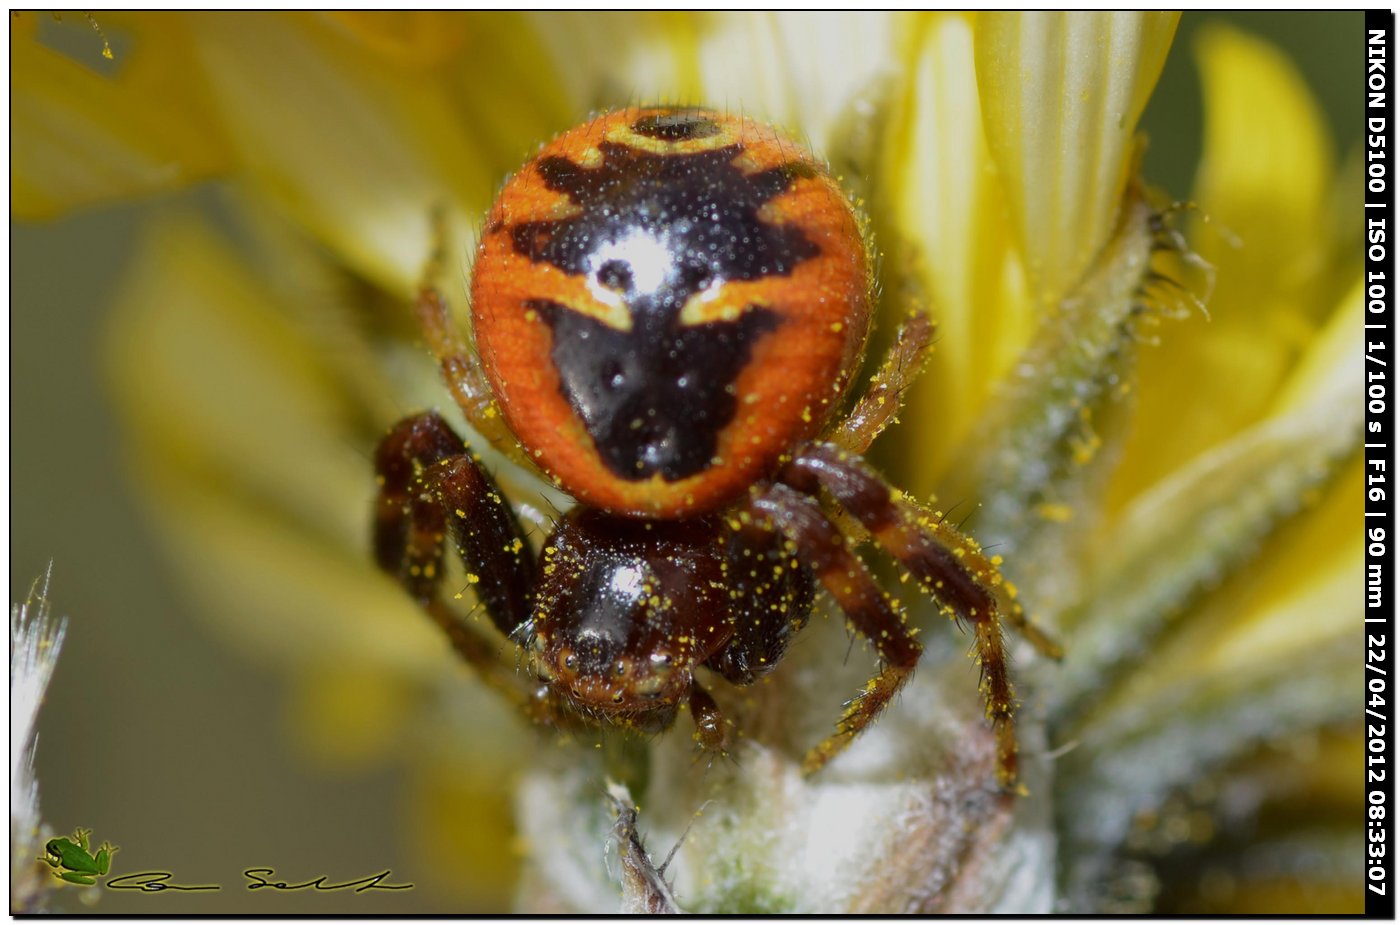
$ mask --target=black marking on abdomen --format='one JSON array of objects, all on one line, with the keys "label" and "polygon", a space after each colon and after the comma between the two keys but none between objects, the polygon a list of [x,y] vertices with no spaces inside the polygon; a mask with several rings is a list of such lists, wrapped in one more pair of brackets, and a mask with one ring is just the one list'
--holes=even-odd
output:
[{"label": "black marking on abdomen", "polygon": [[526,305],[540,314],[553,331],[552,359],[560,378],[560,390],[589,433],[605,466],[620,478],[638,482],[658,474],[671,483],[709,469],[716,454],[720,434],[733,419],[738,404],[733,384],[751,357],[755,342],[780,324],[780,316],[766,308],[750,307],[736,320],[687,325],[638,325],[624,332],[551,301],[531,300]]},{"label": "black marking on abdomen", "polygon": [[510,229],[515,251],[534,262],[551,264],[571,275],[595,275],[610,254],[629,241],[647,244],[632,250],[648,258],[665,256],[632,277],[658,279],[658,286],[643,293],[620,290],[629,303],[643,295],[677,311],[690,297],[707,286],[732,280],[753,281],[772,276],[789,276],[800,262],[819,256],[822,250],[795,224],[767,222],[759,217],[760,208],[790,188],[796,179],[815,176],[814,166],[798,161],[746,175],[734,162],[744,150],[740,143],[698,153],[658,154],[610,142],[601,142],[602,165],[587,168],[565,157],[543,157],[535,166],[548,189],[567,194],[580,210],[569,218],[518,223]]},{"label": "black marking on abdomen", "polygon": [[[711,467],[721,434],[736,414],[735,380],[749,361],[755,341],[782,321],[779,311],[750,305],[736,320],[681,324],[682,309],[697,294],[717,293],[726,283],[790,276],[800,264],[823,253],[797,224],[765,221],[759,211],[800,179],[818,175],[816,166],[801,160],[747,173],[737,163],[745,148],[739,142],[707,151],[661,154],[605,140],[598,145],[602,163],[589,167],[564,157],[542,157],[534,167],[547,189],[566,194],[579,209],[567,218],[516,223],[508,229],[516,252],[536,263],[547,263],[571,275],[587,277],[601,299],[620,300],[630,314],[630,330],[623,331],[548,299],[529,300],[524,306],[540,313],[553,330],[552,359],[559,375],[561,392],[583,422],[608,469],[626,480],[643,480],[658,474],[667,481],[681,480]],[[655,138],[696,137],[714,123],[702,112],[679,111],[638,118],[632,131]]]}]

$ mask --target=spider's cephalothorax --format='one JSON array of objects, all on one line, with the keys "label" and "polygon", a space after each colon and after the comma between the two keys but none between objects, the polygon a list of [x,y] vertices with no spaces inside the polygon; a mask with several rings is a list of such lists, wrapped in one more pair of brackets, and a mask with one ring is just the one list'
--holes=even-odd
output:
[{"label": "spider's cephalothorax", "polygon": [[[381,480],[375,531],[376,557],[439,622],[462,655],[544,718],[583,716],[650,732],[667,728],[683,703],[691,710],[703,748],[724,749],[728,727],[696,675],[701,667],[735,684],[750,683],[774,667],[810,613],[815,586],[824,588],[876,649],[883,668],[848,705],[835,734],[811,750],[804,767],[816,771],[874,719],[913,671],[922,650],[898,605],[879,587],[818,499],[824,494],[847,512],[951,614],[973,625],[989,717],[998,735],[999,778],[1008,787],[1016,777],[1013,701],[999,621],[1013,622],[1047,653],[1055,646],[1024,623],[1012,590],[976,544],[885,483],[860,457],[897,410],[899,394],[916,373],[932,331],[923,314],[905,323],[881,372],[844,418],[832,419],[864,352],[872,287],[869,252],[852,205],[821,164],[771,127],[741,117],[690,108],[634,108],[606,114],[555,139],[506,184],[487,218],[471,281],[475,352],[457,332],[430,284],[419,295],[420,318],[449,386],[472,425],[513,457],[536,466],[579,500],[536,555],[494,483],[440,416],[429,412],[401,421],[380,444],[376,461]],[[447,536],[451,536],[495,627],[524,648],[530,681],[505,669],[492,639],[456,617],[439,598]]]}]

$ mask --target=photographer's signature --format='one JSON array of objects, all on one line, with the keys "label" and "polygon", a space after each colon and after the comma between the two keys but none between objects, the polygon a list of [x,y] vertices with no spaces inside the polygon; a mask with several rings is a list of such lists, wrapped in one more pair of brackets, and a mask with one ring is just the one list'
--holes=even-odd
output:
[{"label": "photographer's signature", "polygon": [[[58,837],[47,841],[44,854],[37,859],[50,867],[55,878],[77,886],[95,886],[101,878],[107,878],[101,885],[110,890],[131,890],[149,893],[172,891],[217,891],[223,888],[217,884],[184,884],[171,882],[174,874],[168,871],[154,870],[108,877],[112,858],[119,849],[105,840],[94,854],[90,840],[91,830],[78,828],[72,838]],[[275,868],[255,867],[243,870],[249,891],[267,889],[284,892],[311,890],[323,892],[386,890],[391,891],[413,889],[412,883],[398,884],[385,882],[393,873],[388,869],[359,879],[333,882],[325,875],[300,882],[291,882],[277,878]]]},{"label": "photographer's signature", "polygon": [[[413,888],[413,884],[397,884],[383,882],[392,875],[389,869],[359,879],[332,883],[327,875],[296,883],[278,879],[274,868],[250,868],[243,871],[249,890],[269,889],[287,892],[310,890],[321,892],[332,892],[348,890],[358,893],[374,890],[404,890]],[[190,885],[171,882],[173,872],[161,871],[147,871],[111,878],[105,882],[106,888],[116,890],[135,890],[144,892],[220,890],[220,885]]]}]

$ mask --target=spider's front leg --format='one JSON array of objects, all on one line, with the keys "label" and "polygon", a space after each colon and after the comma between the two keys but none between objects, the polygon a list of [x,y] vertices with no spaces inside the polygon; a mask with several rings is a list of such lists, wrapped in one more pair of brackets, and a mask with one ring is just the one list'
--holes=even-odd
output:
[{"label": "spider's front leg", "polygon": [[1026,621],[1012,588],[1001,576],[996,562],[986,556],[978,544],[892,488],[860,457],[829,443],[814,443],[803,447],[780,473],[781,482],[810,495],[824,489],[847,511],[920,583],[922,589],[939,603],[952,618],[966,620],[973,625],[986,709],[997,739],[999,781],[1006,788],[1014,785],[1017,775],[1017,746],[1014,731],[1015,700],[1001,628],[1002,618],[1014,625],[1047,656],[1060,657],[1059,645]]},{"label": "spider's front leg", "polygon": [[495,627],[508,638],[530,618],[533,599],[534,555],[517,521],[496,485],[448,424],[433,411],[400,420],[381,441],[374,456],[379,485],[373,530],[373,546],[377,565],[396,579],[443,630],[460,656],[478,670],[486,681],[538,717],[541,705],[524,678],[505,666],[498,656],[499,642],[458,617],[441,597],[446,540],[451,536],[467,572],[467,580]]},{"label": "spider's front leg", "polygon": [[881,367],[847,415],[838,423],[829,436],[831,441],[855,453],[864,453],[883,430],[894,420],[900,409],[904,392],[910,387],[922,369],[934,336],[934,325],[925,312],[915,311],[902,323]]},{"label": "spider's front leg", "polygon": [[841,751],[880,714],[911,675],[923,650],[900,607],[887,595],[851,548],[848,540],[826,515],[813,497],[777,482],[749,501],[749,514],[761,522],[769,523],[788,539],[859,632],[873,644],[882,663],[880,672],[848,703],[834,734],[809,751],[803,763],[803,773],[814,773]]},{"label": "spider's front leg", "polygon": [[499,410],[490,384],[481,366],[475,350],[453,320],[448,304],[437,284],[443,274],[448,237],[445,215],[439,210],[432,215],[432,235],[433,249],[424,268],[415,304],[419,324],[430,349],[439,366],[442,378],[469,424],[475,431],[519,465],[534,472],[535,466],[520,448]]}]

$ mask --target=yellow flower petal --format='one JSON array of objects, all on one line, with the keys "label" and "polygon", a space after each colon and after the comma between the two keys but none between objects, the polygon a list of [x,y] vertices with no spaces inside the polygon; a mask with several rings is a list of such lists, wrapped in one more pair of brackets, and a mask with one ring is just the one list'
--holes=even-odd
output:
[{"label": "yellow flower petal", "polygon": [[500,177],[459,118],[441,80],[393,65],[328,21],[312,15],[200,14],[189,19],[194,42],[223,119],[243,165],[308,227],[362,273],[391,292],[410,293],[431,250],[429,217],[436,206],[447,206],[456,222],[456,248],[468,246],[471,226],[484,211]]},{"label": "yellow flower petal", "polygon": [[[407,832],[414,861],[414,881],[444,897],[448,908],[503,913],[513,909],[522,849],[514,830],[513,790],[517,782],[508,765],[509,749],[499,749],[495,762],[478,747],[467,755],[446,756],[440,755],[417,756],[406,810]],[[477,731],[463,730],[468,741],[479,742]]]},{"label": "yellow flower petal", "polygon": [[[1247,575],[1248,588],[1239,590],[1237,599],[1223,594],[1215,609],[1219,620],[1204,616],[1197,620],[1197,638],[1190,645],[1194,670],[1225,676],[1260,662],[1278,665],[1306,663],[1308,652],[1340,637],[1353,637],[1360,646],[1362,602],[1355,592],[1364,571],[1362,539],[1357,526],[1361,521],[1364,486],[1361,461],[1355,460],[1318,503],[1316,513],[1283,531],[1276,549],[1271,549]],[[1362,664],[1355,665],[1356,689],[1362,688]]]},{"label": "yellow flower petal", "polygon": [[385,758],[393,745],[404,742],[410,721],[421,706],[408,679],[391,675],[380,662],[312,661],[295,674],[287,717],[290,728],[288,738],[296,742],[306,754],[328,770],[365,769]]},{"label": "yellow flower petal", "polygon": [[72,15],[60,23],[40,21],[35,14],[19,14],[11,19],[12,213],[19,218],[46,218],[72,208],[170,189],[227,169],[231,154],[196,72],[187,36],[177,14],[152,14],[141,20],[113,19],[104,13],[101,19],[120,49],[110,76],[45,45],[41,40],[47,32],[63,29],[83,30],[91,41],[92,62],[101,62],[101,43],[82,16]]},{"label": "yellow flower petal", "polygon": [[1134,154],[1136,123],[1159,76],[1180,14],[1164,13],[1039,13],[980,13],[976,26],[976,66],[988,143],[1002,175],[1038,306],[1050,305],[1074,286],[1113,230]]},{"label": "yellow flower petal", "polygon": [[[228,488],[260,495],[327,539],[361,532],[373,488],[364,463],[347,443],[352,413],[333,373],[307,354],[307,343],[278,308],[279,299],[196,219],[175,219],[153,228],[124,289],[115,327],[115,378],[141,431],[158,436],[166,450],[186,467],[225,481]],[[364,508],[346,510],[346,497],[364,499]]]},{"label": "yellow flower petal", "polygon": [[[901,438],[915,442],[896,475],[915,493],[932,492],[952,455],[978,419],[994,382],[1024,346],[1029,326],[1023,282],[1010,236],[998,232],[1007,220],[1005,204],[984,142],[973,62],[973,28],[968,16],[944,14],[922,20],[891,121],[896,133],[888,141],[876,209],[914,250],[908,257],[897,249],[885,255],[893,277],[914,272],[929,300],[927,308],[937,325],[937,342],[927,370],[910,391],[906,420],[927,423],[901,431]],[[888,322],[906,309],[892,287],[884,305]]]},{"label": "yellow flower petal", "polygon": [[527,14],[516,12],[453,14],[467,21],[467,33],[460,50],[443,68],[451,102],[456,109],[455,118],[468,128],[475,149],[493,175],[490,187],[477,193],[492,196],[501,181],[523,164],[545,140],[577,123],[588,110],[576,107],[560,75],[562,64],[553,54]]},{"label": "yellow flower petal", "polygon": [[842,142],[834,133],[849,107],[876,88],[880,78],[894,74],[896,38],[908,24],[902,15],[864,11],[818,15],[799,12],[777,12],[710,15],[699,37],[698,61],[703,95],[711,102],[789,127],[815,148],[821,156]]},{"label": "yellow flower petal", "polygon": [[[1329,660],[1338,647],[1360,646],[1362,601],[1355,591],[1363,575],[1361,537],[1357,531],[1363,494],[1362,463],[1357,457],[1314,503],[1312,509],[1272,537],[1250,568],[1242,570],[1188,615],[1183,626],[1164,643],[1153,646],[1122,684],[1097,692],[1097,703],[1075,729],[1102,742],[1109,738],[1105,728],[1130,727],[1137,736],[1147,733],[1151,722],[1181,722],[1184,718],[1171,716],[1170,705],[1209,687],[1221,712],[1235,704],[1229,687],[1245,688],[1261,679],[1290,678],[1305,672],[1312,659]],[[1362,665],[1352,661],[1347,669],[1356,690],[1361,690]],[[1276,717],[1279,729],[1287,725],[1284,717]]]},{"label": "yellow flower petal", "polygon": [[186,218],[157,228],[139,253],[114,318],[111,365],[116,395],[134,433],[135,472],[142,477],[178,569],[230,637],[270,661],[296,663],[309,648],[325,658],[337,653],[419,674],[448,663],[440,635],[390,580],[374,572],[368,561],[366,526],[374,484],[364,453],[371,440],[357,432],[357,416],[332,371],[318,362],[272,293],[198,222]]},{"label": "yellow flower petal", "polygon": [[[1282,532],[1278,546],[1248,573],[1252,600],[1236,608],[1231,633],[1215,633],[1213,644],[1200,653],[1202,666],[1208,670],[1213,659],[1219,659],[1224,671],[1253,657],[1268,659],[1271,647],[1292,645],[1303,651],[1315,638],[1360,632],[1361,601],[1352,592],[1362,573],[1362,539],[1357,526],[1363,519],[1362,461],[1358,456],[1332,484],[1316,512]],[[1278,396],[1279,414],[1328,422],[1335,431],[1350,435],[1354,453],[1361,451],[1360,405],[1356,398],[1363,390],[1362,350],[1364,314],[1362,282],[1358,282]]]},{"label": "yellow flower petal", "polygon": [[[1215,286],[1206,317],[1195,315],[1161,328],[1161,346],[1145,349],[1141,357],[1138,422],[1114,484],[1111,506],[1117,506],[1180,465],[1265,414],[1279,387],[1338,294],[1329,291],[1333,213],[1329,210],[1333,167],[1324,120],[1311,94],[1288,60],[1270,45],[1218,25],[1202,32],[1197,46],[1205,93],[1206,128],[1203,164],[1197,182],[1197,200],[1209,223],[1196,223],[1191,245],[1215,267]],[[1183,408],[1181,396],[1199,391],[1203,383],[1211,384],[1211,399]]]},{"label": "yellow flower petal", "polygon": [[591,13],[550,11],[533,14],[531,23],[559,74],[560,88],[567,95],[570,109],[577,117],[595,109],[615,107],[630,102],[664,102],[721,105],[723,101],[699,99],[700,84],[696,53],[699,30],[704,29],[704,14],[662,13]]},{"label": "yellow flower petal", "polygon": [[[1277,554],[1260,557],[1257,545],[1276,528],[1294,536],[1300,528],[1285,519],[1338,477],[1337,470],[1360,448],[1361,407],[1354,398],[1361,393],[1362,294],[1359,284],[1339,306],[1328,329],[1282,393],[1276,414],[1200,457],[1139,497],[1101,539],[1095,561],[1098,573],[1084,591],[1083,607],[1067,616],[1079,644],[1071,647],[1061,673],[1058,696],[1069,702],[1099,703],[1107,677],[1130,670],[1172,621],[1192,619],[1189,607],[1221,580],[1242,567],[1252,572],[1277,560]],[[1321,537],[1313,529],[1306,534],[1318,545],[1311,563],[1297,562],[1280,580],[1312,581],[1319,573],[1324,556],[1334,545],[1359,552],[1359,539],[1344,532]],[[1340,504],[1359,521],[1360,489],[1354,499]],[[1234,625],[1247,617],[1234,608],[1226,622]],[[1224,638],[1226,626],[1216,626],[1214,639]]]},{"label": "yellow flower petal", "polygon": [[376,52],[389,58],[400,66],[426,68],[438,65],[461,50],[471,31],[470,19],[461,13],[421,10],[350,10],[326,12],[324,16]]},{"label": "yellow flower petal", "polygon": [[1203,160],[1196,182],[1195,199],[1204,214],[1239,238],[1238,245],[1219,234],[1200,233],[1197,248],[1220,269],[1218,300],[1225,305],[1238,304],[1230,295],[1254,293],[1257,285],[1272,280],[1271,289],[1298,292],[1318,271],[1317,258],[1307,259],[1327,237],[1326,216],[1335,167],[1325,120],[1311,92],[1287,57],[1268,43],[1221,25],[1201,30],[1195,46],[1202,76],[1206,120]]},{"label": "yellow flower petal", "polygon": [[565,14],[554,12],[536,15],[534,24],[562,71],[563,84],[572,94],[576,112],[630,102],[663,102],[706,105],[736,111],[798,131],[820,153],[839,141],[832,133],[846,111],[879,77],[893,73],[895,40],[904,21],[898,16],[869,13],[813,15],[780,12],[607,14]]},{"label": "yellow flower petal", "polygon": [[1075,598],[1084,567],[1082,546],[1096,526],[1104,476],[1117,456],[1103,449],[1117,431],[1113,423],[1124,407],[1120,400],[1141,307],[1141,283],[1150,270],[1154,237],[1151,208],[1135,193],[1125,200],[1123,219],[1083,280],[1039,326],[1011,374],[1005,378],[949,474],[948,492],[955,497],[977,497],[982,504],[974,528],[981,542],[995,545],[1008,561],[1008,574],[1038,606],[1054,611]]},{"label": "yellow flower petal", "polygon": [[377,574],[364,558],[355,558],[342,549],[316,544],[292,525],[270,518],[245,496],[232,494],[217,482],[198,479],[163,455],[162,446],[136,450],[132,457],[175,574],[199,615],[207,618],[221,637],[257,661],[295,669],[304,666],[309,657],[374,662],[405,677],[432,677],[450,668],[453,662],[440,633],[387,577]]},{"label": "yellow flower petal", "polygon": [[1362,393],[1362,358],[1365,338],[1364,285],[1359,274],[1327,323],[1308,345],[1306,351],[1291,371],[1288,379],[1276,393],[1271,404],[1271,413],[1280,414],[1308,406],[1343,407]]}]

